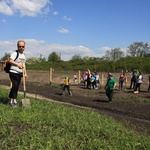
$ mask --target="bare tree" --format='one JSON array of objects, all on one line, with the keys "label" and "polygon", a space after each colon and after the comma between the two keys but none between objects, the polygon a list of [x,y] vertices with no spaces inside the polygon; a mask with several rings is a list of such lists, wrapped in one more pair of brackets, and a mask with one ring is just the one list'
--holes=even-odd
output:
[{"label": "bare tree", "polygon": [[126,55],[124,53],[120,48],[115,48],[113,49],[109,50],[111,51],[106,51],[105,58],[107,60],[114,60],[114,61],[118,60]]},{"label": "bare tree", "polygon": [[135,57],[142,57],[149,51],[150,47],[150,45],[147,43],[139,42],[135,42],[133,43],[129,46],[127,51],[130,56]]}]

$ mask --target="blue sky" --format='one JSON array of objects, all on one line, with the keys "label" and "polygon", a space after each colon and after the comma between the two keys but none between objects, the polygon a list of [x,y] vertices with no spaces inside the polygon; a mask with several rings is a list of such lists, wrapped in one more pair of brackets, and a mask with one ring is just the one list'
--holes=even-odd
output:
[{"label": "blue sky", "polygon": [[69,60],[74,55],[79,55],[82,57],[86,56],[95,57],[102,57],[106,51],[116,48],[121,48],[125,52],[128,46],[134,42],[146,42],[150,43],[150,10],[149,8],[150,4],[150,0],[77,0],[9,0],[0,0],[0,58],[4,56],[5,53],[10,53],[16,49],[16,42],[20,39],[26,40],[26,46],[25,53],[27,58],[32,57],[38,57],[42,54],[43,57],[47,58],[50,53],[54,51],[61,55],[61,60]]}]

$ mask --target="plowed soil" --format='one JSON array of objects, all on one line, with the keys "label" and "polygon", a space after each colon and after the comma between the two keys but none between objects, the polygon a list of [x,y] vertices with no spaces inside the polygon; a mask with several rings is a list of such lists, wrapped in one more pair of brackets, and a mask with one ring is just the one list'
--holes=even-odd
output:
[{"label": "plowed soil", "polygon": [[[83,84],[82,83],[78,84],[74,84],[72,80],[71,86],[72,96],[68,95],[67,90],[64,96],[62,96],[62,91],[61,84],[63,80],[63,77],[64,73],[62,73],[54,74],[55,80],[50,84],[48,80],[49,80],[49,74],[44,72],[37,73],[29,72],[28,75],[29,76],[26,82],[27,91],[27,95],[30,93],[34,94],[35,98],[39,95],[40,95],[46,98],[56,100],[54,101],[59,101],[89,108],[93,109],[93,111],[96,111],[105,115],[111,116],[112,117],[118,121],[123,123],[126,127],[134,129],[137,133],[144,133],[148,135],[150,135],[150,95],[147,91],[147,83],[146,78],[145,76],[145,81],[146,83],[143,83],[141,92],[138,94],[134,94],[132,89],[128,89],[129,85],[127,84],[123,91],[120,91],[116,88],[114,92],[114,97],[112,103],[108,103],[108,100],[105,94],[104,85],[100,87],[102,88],[92,90],[84,88]],[[8,85],[9,87],[9,79],[7,74],[3,72],[0,72],[0,85]],[[22,82],[20,86],[20,91],[24,91],[23,90]]]}]

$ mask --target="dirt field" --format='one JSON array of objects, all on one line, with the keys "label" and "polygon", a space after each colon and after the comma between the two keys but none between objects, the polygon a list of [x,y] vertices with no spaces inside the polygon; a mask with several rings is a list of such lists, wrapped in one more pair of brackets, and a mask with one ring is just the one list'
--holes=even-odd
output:
[{"label": "dirt field", "polygon": [[[147,82],[147,75],[144,75],[144,81],[141,87],[142,91],[138,94],[134,94],[132,90],[128,89],[129,85],[130,76],[128,74],[128,81],[124,90],[125,91],[120,91],[116,88],[114,95],[114,98],[112,103],[108,103],[108,100],[105,94],[104,85],[101,86],[101,88],[92,90],[90,89],[85,89],[83,85],[84,84],[74,84],[72,79],[74,73],[68,73],[71,78],[71,83],[72,96],[69,96],[66,92],[66,96],[62,96],[62,89],[60,88],[60,84],[63,80],[64,74],[67,74],[63,72],[59,73],[54,72],[53,74],[52,83],[50,87],[49,81],[50,77],[48,72],[28,72],[28,78],[26,82],[27,88],[27,97],[29,93],[35,94],[35,98],[39,95],[58,101],[86,107],[91,108],[95,111],[99,112],[112,117],[116,119],[118,121],[123,123],[128,127],[133,129],[139,133],[145,133],[150,136],[150,93],[147,92],[148,83]],[[7,74],[1,71],[0,74],[0,85],[8,85],[9,87],[9,79]],[[20,91],[22,91],[22,83],[20,86]],[[114,74],[117,80],[118,75]],[[105,80],[103,81],[104,83],[102,84],[105,84]],[[104,75],[104,80],[105,78],[105,73]]]}]

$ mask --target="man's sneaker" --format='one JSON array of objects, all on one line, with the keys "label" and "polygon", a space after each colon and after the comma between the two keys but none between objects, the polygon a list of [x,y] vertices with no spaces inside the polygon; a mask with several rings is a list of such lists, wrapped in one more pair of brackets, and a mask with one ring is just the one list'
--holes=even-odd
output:
[{"label": "man's sneaker", "polygon": [[64,94],[66,93],[62,93],[62,96],[66,95]]},{"label": "man's sneaker", "polygon": [[17,103],[15,101],[13,104],[13,107],[17,107]]},{"label": "man's sneaker", "polygon": [[72,96],[72,92],[70,90],[69,95]]},{"label": "man's sneaker", "polygon": [[9,102],[9,105],[13,106],[13,102]]}]

